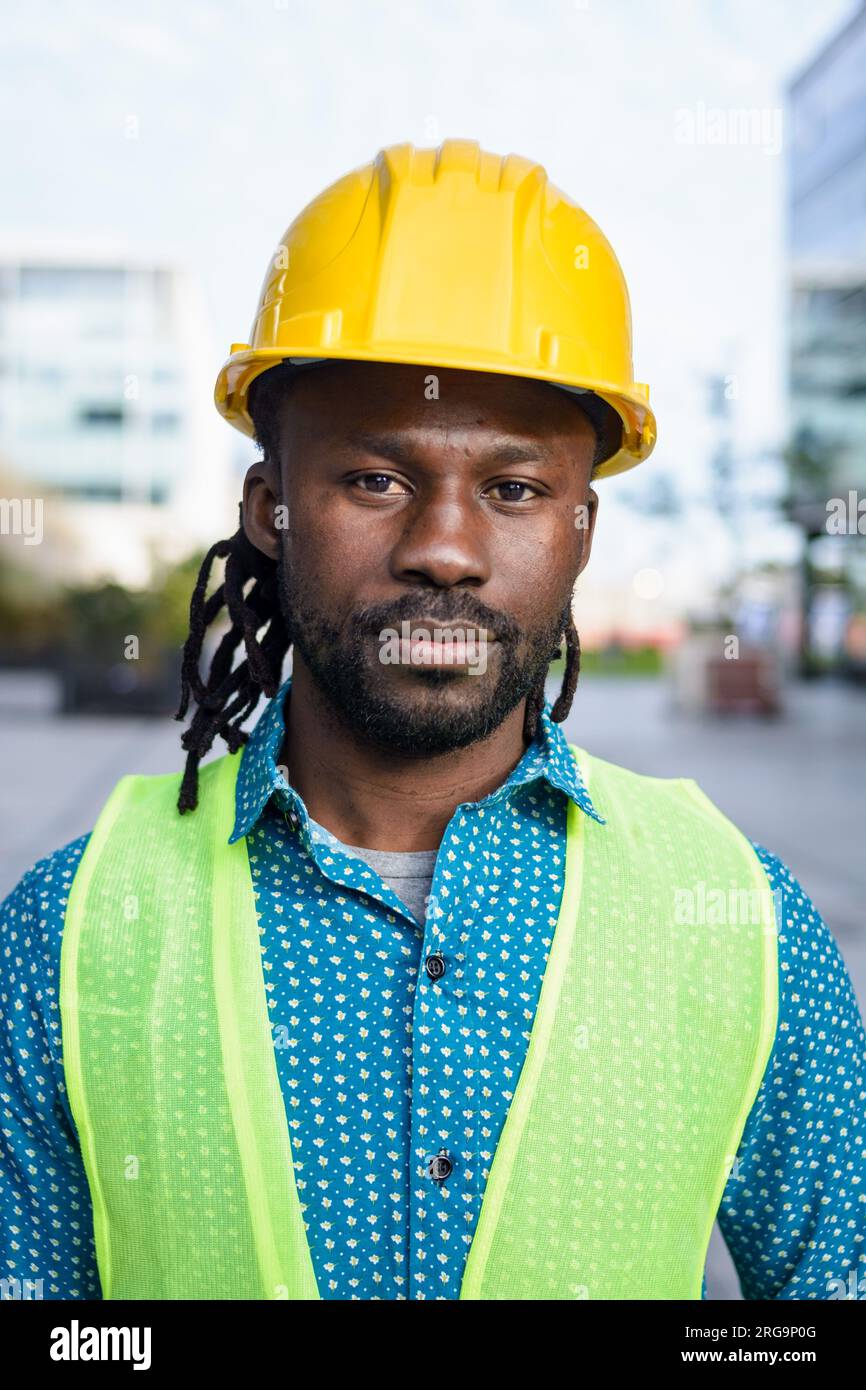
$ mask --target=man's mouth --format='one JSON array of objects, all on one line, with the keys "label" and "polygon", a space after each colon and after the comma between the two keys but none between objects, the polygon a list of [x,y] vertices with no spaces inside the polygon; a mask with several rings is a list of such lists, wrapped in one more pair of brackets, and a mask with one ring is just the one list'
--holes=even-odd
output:
[{"label": "man's mouth", "polygon": [[496,644],[496,639],[487,628],[454,621],[447,623],[440,620],[415,619],[402,621],[399,628],[384,628],[379,633],[379,654],[381,663],[404,667],[464,671],[474,674],[482,674],[487,668],[489,649]]},{"label": "man's mouth", "polygon": [[480,653],[490,645],[470,636],[441,635],[435,633],[431,635],[415,633],[410,640],[408,650],[410,664],[414,665],[459,667],[477,664]]}]

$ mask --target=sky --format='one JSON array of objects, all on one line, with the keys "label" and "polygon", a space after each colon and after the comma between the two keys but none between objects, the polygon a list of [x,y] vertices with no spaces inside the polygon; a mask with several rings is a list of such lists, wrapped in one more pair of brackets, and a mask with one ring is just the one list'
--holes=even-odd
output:
[{"label": "sky", "polygon": [[[0,56],[4,181],[0,237],[18,244],[30,238],[105,242],[188,266],[201,284],[211,335],[214,377],[231,341],[246,341],[267,260],[288,223],[312,196],[389,143],[433,145],[448,137],[475,138],[485,149],[533,157],[604,228],[623,266],[632,296],[635,379],[649,382],[660,428],[652,478],[668,477],[691,500],[689,532],[676,543],[683,576],[701,554],[708,582],[707,526],[717,547],[720,574],[729,561],[720,524],[701,509],[716,422],[707,420],[705,377],[715,373],[730,378],[735,396],[732,430],[746,468],[784,441],[785,193],[788,138],[785,87],[789,79],[858,7],[844,0],[599,0],[474,0],[383,0],[360,4],[297,0],[88,1],[36,0],[5,11]],[[704,133],[710,112],[760,112],[754,140],[709,144]],[[664,531],[631,517],[635,573],[656,561]],[[758,529],[760,553],[788,555],[792,538]],[[601,544],[600,580],[623,552],[611,541]]]}]

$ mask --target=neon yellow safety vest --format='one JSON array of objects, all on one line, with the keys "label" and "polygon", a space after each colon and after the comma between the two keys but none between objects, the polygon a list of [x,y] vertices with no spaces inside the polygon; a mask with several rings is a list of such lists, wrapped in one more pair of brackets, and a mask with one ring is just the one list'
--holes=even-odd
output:
[{"label": "neon yellow safety vest", "polygon": [[[575,748],[585,782],[607,824],[600,825],[569,802],[565,889],[524,1064],[494,1157],[459,1296],[471,1300],[698,1299],[712,1223],[773,1044],[778,1007],[774,901],[754,848],[692,781],[642,777]],[[245,839],[230,845],[239,757],[227,755],[203,769],[199,810],[181,817],[175,809],[179,777],[127,777],[119,783],[99,818],[72,884],[61,955],[61,1007],[65,1076],[92,1197],[97,1260],[105,1299],[317,1299],[319,1295],[293,1173],[291,1143],[266,1003],[259,934]]]}]

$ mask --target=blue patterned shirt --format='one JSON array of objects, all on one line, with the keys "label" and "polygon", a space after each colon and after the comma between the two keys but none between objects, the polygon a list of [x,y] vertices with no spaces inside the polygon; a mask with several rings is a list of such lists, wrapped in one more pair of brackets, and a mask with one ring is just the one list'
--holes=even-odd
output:
[{"label": "blue patterned shirt", "polygon": [[[456,807],[437,853],[426,921],[421,925],[374,869],[310,820],[305,805],[278,768],[287,684],[264,711],[241,757],[233,839],[247,836],[274,1044],[309,1246],[322,1299],[346,1300],[457,1299],[493,1156],[523,1062],[563,892],[567,802],[600,822],[560,728],[543,712],[537,737],[503,785],[482,800]],[[848,975],[831,934],[786,866],[760,846],[755,846],[781,909],[779,944],[779,1016],[774,1046],[717,1216],[748,1299],[828,1299],[836,1281],[866,1275],[866,1165],[863,1144],[865,1034]],[[36,1281],[45,1299],[99,1298],[89,1191],[64,1083],[58,991],[63,918],[70,885],[88,839],[86,835],[32,868],[5,902],[0,919],[0,1154],[1,1278]],[[454,1166],[446,1182],[431,1179],[429,1161],[444,1150]],[[431,980],[424,962],[437,951],[445,962],[445,975]]]}]

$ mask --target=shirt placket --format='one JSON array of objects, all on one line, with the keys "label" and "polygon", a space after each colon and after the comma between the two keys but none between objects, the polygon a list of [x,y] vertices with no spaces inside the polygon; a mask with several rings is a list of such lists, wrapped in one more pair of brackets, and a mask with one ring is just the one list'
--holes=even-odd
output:
[{"label": "shirt placket", "polygon": [[[419,958],[423,963],[422,931],[399,898],[377,872],[357,856],[345,853],[335,842],[314,835],[303,803],[294,791],[278,789],[274,795],[274,803],[291,832],[296,835],[302,848],[322,875],[338,888],[351,893],[362,893],[402,920],[417,946]],[[405,1240],[403,1246],[406,1253],[403,1268],[403,1293],[397,1297],[410,1298],[411,1238],[409,1215],[406,1209],[404,1217]],[[394,1139],[393,1135],[379,1156],[382,1170],[393,1170],[397,1157],[394,1151]],[[406,1162],[411,1165],[410,1151],[401,1146]],[[378,1074],[370,1083],[380,1087],[384,1084]],[[411,1205],[411,1184],[407,1184],[407,1208]],[[411,1062],[407,1066],[409,1084],[411,1088]],[[387,1108],[383,1105],[376,1108],[380,1111]]]},{"label": "shirt placket", "polygon": [[479,1136],[483,1060],[477,1053],[474,987],[479,968],[477,921],[483,902],[481,883],[484,871],[478,840],[486,835],[487,812],[479,805],[459,806],[445,833],[437,859],[427,911],[413,1021],[411,1132],[410,1297],[414,1300],[457,1300],[481,1191]]}]

